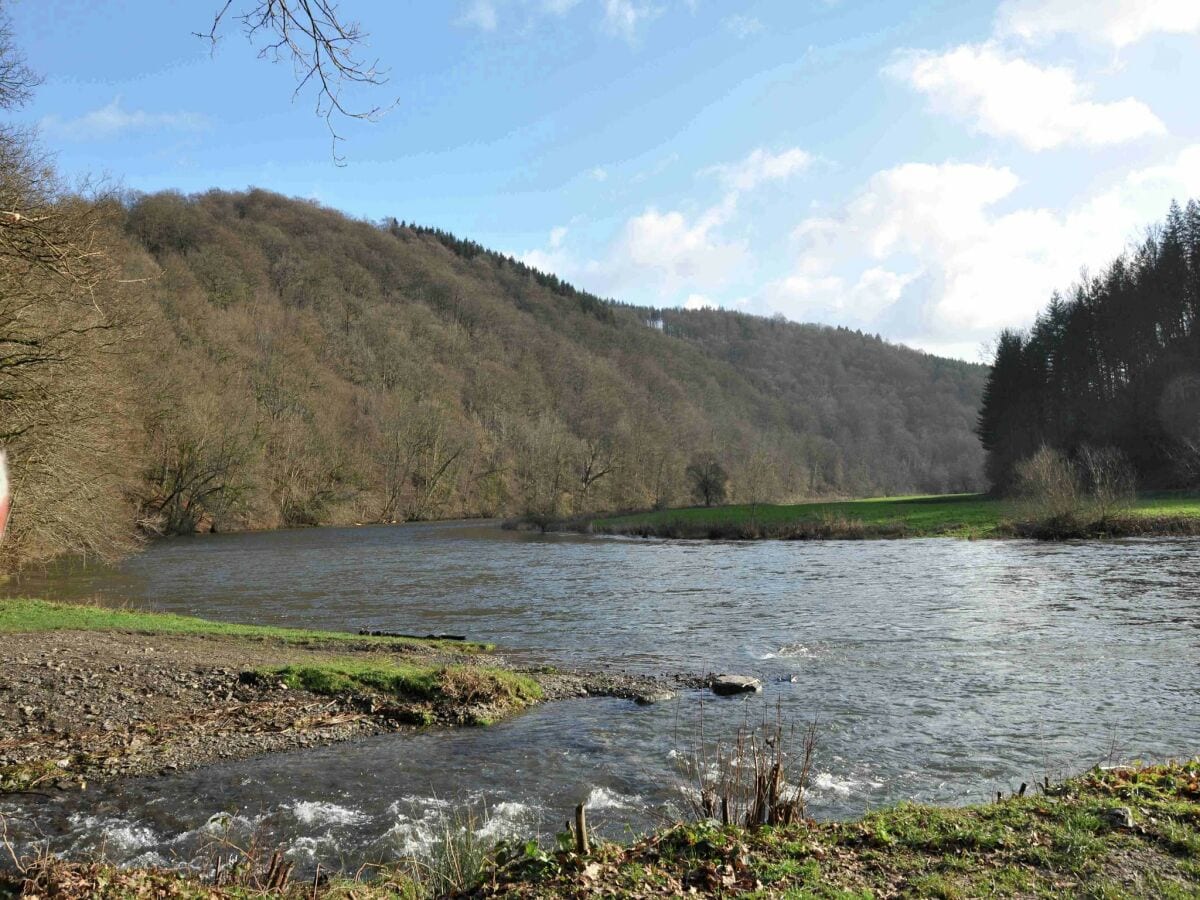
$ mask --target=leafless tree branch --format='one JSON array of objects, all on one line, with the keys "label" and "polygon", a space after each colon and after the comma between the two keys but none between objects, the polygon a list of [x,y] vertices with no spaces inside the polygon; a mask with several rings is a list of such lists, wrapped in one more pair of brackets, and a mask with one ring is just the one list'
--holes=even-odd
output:
[{"label": "leafless tree branch", "polygon": [[293,100],[312,84],[316,88],[315,113],[324,119],[331,137],[331,151],[336,163],[343,164],[344,160],[337,152],[338,145],[343,139],[335,126],[335,117],[341,117],[374,121],[393,105],[354,109],[343,100],[343,89],[348,85],[380,86],[387,82],[386,72],[378,68],[378,61],[367,63],[359,54],[368,36],[357,22],[342,19],[335,0],[256,0],[242,11],[230,0],[226,0],[214,15],[209,31],[193,33],[216,47],[223,24],[235,19],[248,41],[258,48],[258,57],[275,62],[291,60],[297,81],[293,94]]}]

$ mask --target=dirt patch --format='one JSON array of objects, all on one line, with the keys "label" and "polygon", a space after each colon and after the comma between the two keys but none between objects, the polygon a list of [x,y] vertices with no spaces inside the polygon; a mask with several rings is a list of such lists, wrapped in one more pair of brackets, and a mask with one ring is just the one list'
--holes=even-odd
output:
[{"label": "dirt patch", "polygon": [[[0,791],[35,791],[78,786],[85,782],[189,768],[221,760],[310,747],[429,724],[456,724],[493,721],[513,711],[483,701],[469,673],[509,668],[500,657],[435,648],[382,647],[368,641],[326,649],[306,648],[275,641],[198,635],[147,635],[118,632],[55,631],[4,635],[0,647]],[[414,702],[365,690],[328,694],[304,690],[270,673],[290,667],[319,665],[349,658],[360,661],[447,668],[450,690],[437,702]],[[655,697],[665,693],[664,681],[633,676],[543,670],[530,672],[548,700],[587,696]]]}]

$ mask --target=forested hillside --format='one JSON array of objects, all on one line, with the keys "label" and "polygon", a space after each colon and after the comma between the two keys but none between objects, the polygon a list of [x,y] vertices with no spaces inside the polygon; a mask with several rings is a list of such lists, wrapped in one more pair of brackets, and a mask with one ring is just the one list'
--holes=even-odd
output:
[{"label": "forested hillside", "polygon": [[1011,486],[1016,465],[1046,445],[1074,458],[1085,448],[1115,448],[1130,462],[1143,488],[1193,488],[1200,484],[1200,204],[1193,200],[1183,209],[1173,203],[1163,224],[1152,230],[1138,247],[1116,259],[1105,271],[1078,284],[1067,299],[1056,294],[1029,333],[1006,331],[1000,336],[994,366],[987,382],[979,429],[987,454],[987,470],[991,485],[1002,492]]},{"label": "forested hillside", "polygon": [[[794,324],[720,311],[649,310],[601,300],[465,240],[392,221],[376,226],[312,204],[256,190],[189,197],[169,193],[135,198],[108,208],[109,256],[121,272],[103,287],[114,326],[102,348],[75,354],[108,360],[87,388],[103,395],[105,469],[91,483],[108,497],[106,519],[147,533],[514,514],[556,515],[690,502],[687,465],[701,454],[715,454],[728,471],[734,500],[785,500],[816,496],[971,489],[980,485],[982,455],[972,431],[985,368],[939,359],[847,330]],[[53,520],[67,511],[44,508],[14,518],[14,551],[33,558],[58,550]],[[50,475],[31,466],[45,440],[37,429],[8,436],[19,494]],[[83,547],[96,553],[120,547],[117,540]]]}]

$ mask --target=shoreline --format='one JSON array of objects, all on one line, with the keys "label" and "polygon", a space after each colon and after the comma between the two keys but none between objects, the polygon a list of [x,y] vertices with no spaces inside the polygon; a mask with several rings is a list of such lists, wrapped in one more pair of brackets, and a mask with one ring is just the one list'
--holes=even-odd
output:
[{"label": "shoreline", "polygon": [[356,873],[318,869],[315,877],[293,878],[291,864],[277,851],[255,846],[232,853],[225,864],[197,859],[179,868],[121,867],[99,860],[64,860],[48,855],[18,861],[16,870],[0,870],[0,896],[69,900],[80,898],[240,898],[251,897],[376,900],[387,898],[591,898],[599,896],[637,900],[683,896],[776,898],[1027,897],[1192,897],[1200,895],[1200,758],[1185,762],[1096,768],[1057,784],[1049,781],[986,802],[960,806],[901,803],[846,821],[818,822],[805,818],[779,825],[745,826],[704,819],[673,823],[626,843],[604,841],[582,846],[567,832],[549,846],[519,839],[476,848],[464,845],[437,863],[403,858]]},{"label": "shoreline", "polygon": [[1106,508],[1086,503],[1069,512],[1047,513],[1033,506],[979,494],[956,494],[810,502],[791,505],[757,504],[669,509],[586,516],[550,521],[508,522],[506,528],[542,528],[555,531],[668,539],[744,541],[877,540],[919,538],[1074,540],[1114,539],[1128,537],[1200,537],[1200,495],[1175,493],[1168,495],[1145,495],[1126,506]]},{"label": "shoreline", "polygon": [[0,600],[0,794],[80,789],[88,783],[185,770],[220,761],[310,748],[390,732],[410,732],[429,727],[486,726],[542,703],[595,695],[651,702],[675,691],[702,686],[702,678],[595,673],[581,670],[513,666],[486,645],[228,625],[185,617],[32,601]]},{"label": "shoreline", "polygon": [[1030,522],[1001,522],[990,533],[976,534],[958,526],[936,531],[915,530],[903,522],[866,524],[861,522],[829,523],[816,520],[763,524],[752,522],[729,522],[695,523],[672,521],[611,526],[587,522],[580,526],[551,529],[551,533],[573,533],[689,541],[829,541],[892,540],[919,539],[1075,541],[1113,540],[1142,537],[1200,537],[1200,519],[1182,517],[1159,519],[1131,517],[1099,522],[1065,524]]}]

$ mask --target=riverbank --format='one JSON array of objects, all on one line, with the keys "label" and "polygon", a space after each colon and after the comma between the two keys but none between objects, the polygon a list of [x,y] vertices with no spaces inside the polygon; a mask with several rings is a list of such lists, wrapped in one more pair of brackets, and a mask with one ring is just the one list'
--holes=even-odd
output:
[{"label": "riverbank", "polygon": [[489,724],[542,701],[594,695],[647,699],[675,688],[677,683],[644,677],[542,669],[527,671],[510,665],[487,645],[462,641],[418,639],[229,624],[181,616],[23,600],[0,600],[0,792],[78,788],[94,781],[190,768],[221,760],[310,747],[413,727]]},{"label": "riverbank", "polygon": [[535,844],[509,844],[485,851],[446,874],[471,876],[461,889],[438,890],[428,870],[374,869],[369,880],[292,881],[276,856],[263,854],[226,873],[226,884],[216,887],[193,872],[152,869],[118,869],[102,863],[29,860],[24,872],[0,877],[0,892],[62,900],[85,897],[228,898],[244,896],[358,898],[453,896],[527,898],[648,898],[686,895],[769,898],[834,897],[1192,897],[1200,895],[1200,762],[1092,771],[1058,785],[1047,785],[982,805],[950,808],[906,803],[848,822],[814,823],[752,829],[706,823],[678,824],[630,844],[602,843],[583,856],[570,849],[546,850]]},{"label": "riverbank", "polygon": [[1130,509],[1100,517],[1085,514],[1069,521],[1050,522],[1033,520],[1011,502],[979,494],[952,494],[775,505],[765,504],[682,508],[576,520],[561,527],[590,533],[683,539],[744,540],[770,539],[795,540],[951,537],[970,539],[1025,537],[1044,539],[1083,539],[1092,537],[1165,536],[1200,535],[1200,495],[1155,495],[1139,498]]}]

